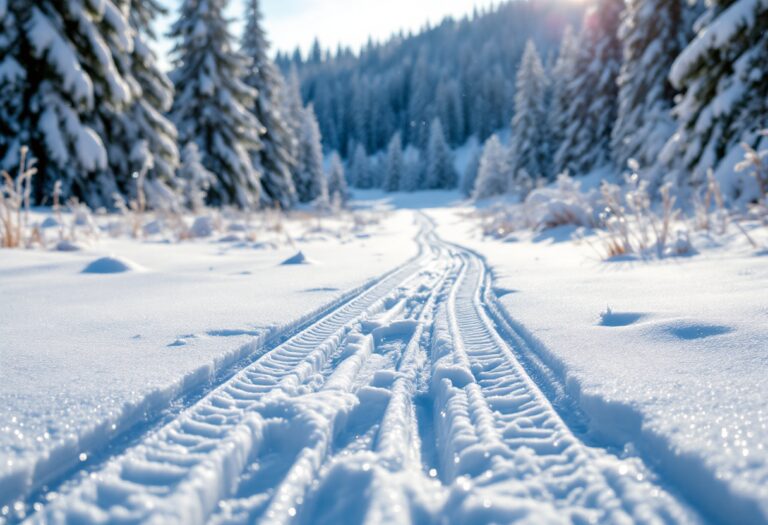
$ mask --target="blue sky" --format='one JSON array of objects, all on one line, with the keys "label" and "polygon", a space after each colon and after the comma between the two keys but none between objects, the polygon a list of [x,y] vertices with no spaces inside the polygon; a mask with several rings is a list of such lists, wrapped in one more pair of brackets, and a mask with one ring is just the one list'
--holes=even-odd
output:
[{"label": "blue sky", "polygon": [[[291,51],[297,46],[307,50],[316,36],[324,46],[334,48],[340,43],[357,49],[366,42],[369,36],[381,41],[399,30],[417,30],[427,22],[435,23],[450,15],[458,17],[471,12],[474,7],[483,7],[500,3],[489,0],[262,0],[262,8],[265,18],[265,25],[274,49]],[[175,16],[175,10],[180,4],[180,0],[163,0],[164,4],[173,11],[167,19],[160,22],[159,28],[163,33]],[[242,0],[230,0],[230,16],[241,20],[243,8]],[[171,43],[165,40],[159,43],[159,53],[166,56]],[[167,63],[166,57],[161,55],[162,62]],[[235,29],[238,33],[242,27],[238,25]]]}]

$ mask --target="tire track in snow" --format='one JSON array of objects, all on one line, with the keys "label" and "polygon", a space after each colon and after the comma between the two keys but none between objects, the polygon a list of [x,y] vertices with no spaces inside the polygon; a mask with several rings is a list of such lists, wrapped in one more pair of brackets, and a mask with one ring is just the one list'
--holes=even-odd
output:
[{"label": "tire track in snow", "polygon": [[483,294],[488,272],[478,255],[442,242],[429,232],[422,258],[389,275],[368,291],[250,365],[171,422],[85,479],[79,479],[29,521],[37,523],[97,523],[107,521],[163,523],[486,523],[490,522],[583,523],[698,523],[699,518],[658,484],[639,459],[618,457],[602,449],[588,446],[565,424],[547,396],[519,362],[508,342],[499,333]]},{"label": "tire track in snow", "polygon": [[[270,416],[267,409],[307,411],[307,407],[285,401],[315,391],[314,383],[322,381],[322,370],[332,354],[347,340],[355,326],[386,310],[428,278],[429,272],[422,271],[428,262],[421,258],[391,274],[359,297],[341,307],[246,368],[166,426],[86,478],[73,481],[73,488],[32,517],[31,522],[99,522],[116,520],[202,523],[236,487],[239,475],[264,440]],[[322,396],[304,396],[303,405],[312,405],[321,413],[333,404],[323,402]],[[422,253],[432,252],[433,242]]]},{"label": "tire track in snow", "polygon": [[[540,522],[630,523],[696,523],[701,519],[686,506],[649,479],[652,475],[638,459],[621,459],[601,449],[588,447],[572,433],[544,394],[518,361],[509,345],[499,334],[483,303],[481,295],[486,276],[485,264],[471,252],[460,250],[464,266],[438,323],[437,332],[443,334],[443,360],[448,361],[447,372],[433,375],[436,404],[442,411],[438,425],[441,445],[441,477],[453,487],[442,515],[450,515],[454,523],[525,520]],[[434,350],[441,351],[439,339]]]},{"label": "tire track in snow", "polygon": [[125,413],[118,414],[117,419],[100,422],[97,426],[82,433],[75,442],[68,440],[49,450],[46,457],[38,459],[23,472],[12,472],[7,480],[0,479],[8,487],[16,487],[5,495],[10,499],[0,499],[0,523],[16,523],[32,512],[39,510],[66,484],[76,478],[97,470],[107,461],[140,442],[143,438],[177,418],[182,411],[195,404],[219,386],[230,380],[233,376],[276,347],[307,330],[323,319],[365,296],[368,292],[394,276],[419,267],[432,252],[434,243],[428,242],[429,228],[425,218],[416,216],[419,231],[415,239],[418,245],[418,253],[408,261],[384,274],[343,295],[335,301],[283,326],[267,330],[239,349],[225,356],[220,365],[202,367],[181,380],[181,384],[162,391],[153,391],[143,401],[127,406]]},{"label": "tire track in snow", "polygon": [[[348,294],[347,300],[338,304],[331,311],[326,311],[306,322],[308,326],[294,334],[288,333],[287,340],[272,350],[260,352],[258,356],[244,362],[240,373],[235,372],[222,379],[219,386],[208,387],[206,394],[198,394],[198,400],[190,403],[193,408],[214,396],[219,391],[229,388],[236,390],[243,375],[251,368],[258,367],[263,370],[262,379],[255,378],[263,384],[244,387],[268,390],[270,385],[274,383],[270,378],[270,374],[276,371],[273,361],[277,352],[281,354],[286,363],[291,363],[291,356],[316,346],[321,343],[337,342],[341,332],[347,333],[350,323],[371,314],[374,309],[382,307],[382,299],[418,272],[431,257],[432,243],[425,240],[429,234],[422,219],[418,238],[419,253],[409,261],[366,285],[356,293]],[[23,518],[26,513],[39,511],[64,492],[70,492],[71,488],[90,478],[100,477],[102,472],[108,468],[112,458],[121,456],[124,451],[141,447],[156,434],[186,418],[185,412],[180,411],[172,416],[169,423],[167,418],[162,426],[154,426],[139,433],[125,444],[104,451],[107,457],[98,464],[74,469],[69,474],[46,487],[24,505],[18,501],[15,509],[18,513],[7,518],[13,522]],[[55,517],[60,521],[65,519],[59,508]],[[38,513],[36,519],[40,520],[53,519],[42,517],[45,513]],[[115,436],[114,442],[123,440],[124,436]],[[206,417],[217,419],[211,411]],[[277,334],[274,339],[280,339],[282,334]],[[306,366],[300,373],[306,373]],[[189,423],[190,428],[195,424]]]},{"label": "tire track in snow", "polygon": [[[420,467],[421,463],[410,446],[406,451],[400,450],[400,442],[410,442],[414,431],[411,400],[420,363],[417,356],[425,323],[434,305],[436,294],[433,290],[447,275],[444,262],[437,258],[437,268],[423,273],[427,280],[407,290],[399,303],[376,318],[364,322],[338,360],[334,360],[326,381],[318,387],[315,394],[295,401],[311,407],[303,415],[312,414],[310,438],[301,442],[303,448],[290,463],[288,470],[277,476],[262,476],[268,483],[249,491],[250,480],[256,478],[264,457],[254,459],[254,472],[242,476],[234,497],[223,502],[211,523],[289,523],[295,521],[310,523],[333,523],[354,521],[355,509],[345,505],[357,498],[350,492],[369,489],[376,473],[388,462],[400,463],[409,460]],[[339,504],[329,510],[325,504],[327,491],[338,492],[336,480],[340,474],[354,473],[356,487],[349,487],[345,500],[332,499]]]}]

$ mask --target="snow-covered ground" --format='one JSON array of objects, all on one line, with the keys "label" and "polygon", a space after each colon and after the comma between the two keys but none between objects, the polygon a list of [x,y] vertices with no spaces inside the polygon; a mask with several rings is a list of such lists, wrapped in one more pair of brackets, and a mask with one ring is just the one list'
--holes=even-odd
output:
[{"label": "snow-covered ground", "polygon": [[[104,239],[79,252],[4,251],[0,256],[0,523],[28,516],[36,523],[143,521],[187,523],[590,523],[768,523],[768,361],[766,357],[768,261],[737,234],[716,239],[695,238],[696,256],[647,261],[605,262],[586,242],[572,242],[570,229],[516,234],[505,242],[483,238],[477,217],[452,191],[393,195],[360,191],[355,207],[365,210],[397,209],[360,231],[329,221],[322,230],[304,220],[286,225],[297,247],[220,236],[182,243]],[[93,270],[128,269],[117,274],[82,273],[105,255]],[[768,240],[768,230],[751,232],[761,242]]]},{"label": "snow-covered ground", "polygon": [[[187,393],[195,394],[237,362],[261,352],[272,335],[284,334],[416,254],[415,223],[409,214],[391,216],[358,232],[329,220],[318,233],[315,221],[287,223],[297,247],[250,240],[224,233],[193,242],[173,243],[104,238],[80,251],[3,250],[0,259],[0,456],[0,508],[57,479],[84,458],[104,453],[104,447],[116,437],[156,421],[161,412]],[[299,248],[308,260],[308,264],[280,264],[296,254]],[[121,273],[89,273],[110,270],[121,260],[133,268]]]},{"label": "snow-covered ground", "polygon": [[[604,262],[589,241],[571,242],[573,230],[567,226],[537,234],[521,232],[502,241],[484,240],[477,221],[468,217],[473,210],[428,210],[437,221],[440,236],[481,253],[493,272],[495,292],[517,331],[552,375],[551,381],[564,387],[565,393],[583,412],[583,420],[595,442],[636,451],[696,506],[723,523],[762,523],[768,521],[768,285],[768,257],[753,248],[737,230],[716,240],[703,235],[693,240],[701,253],[694,256],[647,261]],[[766,245],[768,228],[752,231],[752,236]]]}]

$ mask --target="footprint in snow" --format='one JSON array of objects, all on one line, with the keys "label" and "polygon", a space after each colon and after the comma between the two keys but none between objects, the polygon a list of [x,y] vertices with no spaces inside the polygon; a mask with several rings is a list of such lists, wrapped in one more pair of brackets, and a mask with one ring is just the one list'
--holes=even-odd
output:
[{"label": "footprint in snow", "polygon": [[661,328],[666,333],[682,340],[697,340],[727,334],[733,332],[734,328],[729,326],[709,324],[703,324],[691,322],[679,322]]}]

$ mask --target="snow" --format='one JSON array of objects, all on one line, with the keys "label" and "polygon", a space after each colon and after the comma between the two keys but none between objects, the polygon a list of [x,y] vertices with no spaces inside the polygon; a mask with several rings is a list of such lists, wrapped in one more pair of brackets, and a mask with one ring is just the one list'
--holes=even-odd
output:
[{"label": "snow", "polygon": [[[586,424],[595,441],[638,451],[656,469],[674,483],[695,506],[722,522],[761,523],[768,521],[768,491],[764,482],[768,473],[766,393],[768,389],[768,362],[763,354],[768,336],[764,290],[768,288],[768,265],[738,232],[719,240],[699,237],[694,244],[704,247],[696,257],[648,262],[601,262],[587,243],[571,241],[571,229],[554,229],[537,234],[517,232],[515,244],[481,239],[479,227],[454,210],[436,209],[427,211],[439,223],[438,234],[483,254],[490,266],[501,305],[533,351],[586,415]],[[764,228],[751,233],[767,243],[768,233]]]},{"label": "snow", "polygon": [[[90,263],[83,269],[82,273],[87,274],[113,274],[141,270],[140,266],[128,260],[116,257],[102,257]],[[56,246],[59,251],[69,251],[61,249],[62,243]],[[69,243],[65,246],[71,246]],[[77,250],[68,250],[72,252]]]},{"label": "snow", "polygon": [[746,27],[751,27],[755,22],[755,13],[760,9],[764,9],[768,4],[765,0],[739,0],[728,7],[707,27],[701,30],[693,41],[685,48],[672,65],[669,77],[672,83],[677,86],[681,85],[684,78],[704,55],[712,49],[723,47],[740,31],[744,31]]},{"label": "snow", "polygon": [[[595,237],[570,225],[536,231],[516,231],[503,242],[483,237],[477,209],[465,207],[456,191],[389,193],[357,190],[352,206],[361,214],[349,230],[339,217],[283,218],[279,228],[289,242],[226,217],[211,216],[211,236],[171,244],[156,233],[145,240],[82,238],[78,252],[8,250],[0,262],[0,332],[3,378],[0,388],[0,510],[12,520],[38,508],[32,522],[311,523],[363,522],[540,523],[584,522],[761,523],[768,521],[765,393],[767,389],[766,260],[739,234],[692,236],[699,254],[653,260],[601,260],[589,244]],[[122,266],[131,270],[107,275],[82,275],[85,265]],[[541,202],[558,202],[574,191],[553,187]],[[747,225],[757,242],[768,243],[768,229]],[[96,227],[110,219],[96,216]]]},{"label": "snow", "polygon": [[48,55],[48,60],[62,78],[64,89],[76,100],[85,102],[87,107],[92,107],[94,102],[93,84],[87,74],[83,71],[73,50],[61,37],[58,31],[53,26],[45,15],[41,13],[36,7],[32,12],[28,33],[35,52],[39,56]]},{"label": "snow", "polygon": [[[212,239],[176,244],[153,240],[102,239],[75,252],[7,250],[0,259],[0,342],[0,508],[56,479],[77,464],[79,455],[96,453],[117,436],[154,419],[187,392],[197,391],[235,363],[261,350],[270,334],[290,329],[416,254],[413,216],[401,213],[367,227],[368,238],[347,234],[318,241],[297,241],[309,257],[323,264],[282,267],[278,264],[296,251],[262,242],[266,249],[250,249],[251,243],[223,245]],[[285,225],[298,238],[305,224],[300,221]],[[101,276],[81,273],[87,265],[89,274],[133,269]]]},{"label": "snow", "polygon": [[286,259],[282,262],[280,264],[284,266],[308,264],[310,264],[310,262],[306,257],[302,251],[300,251]]}]

